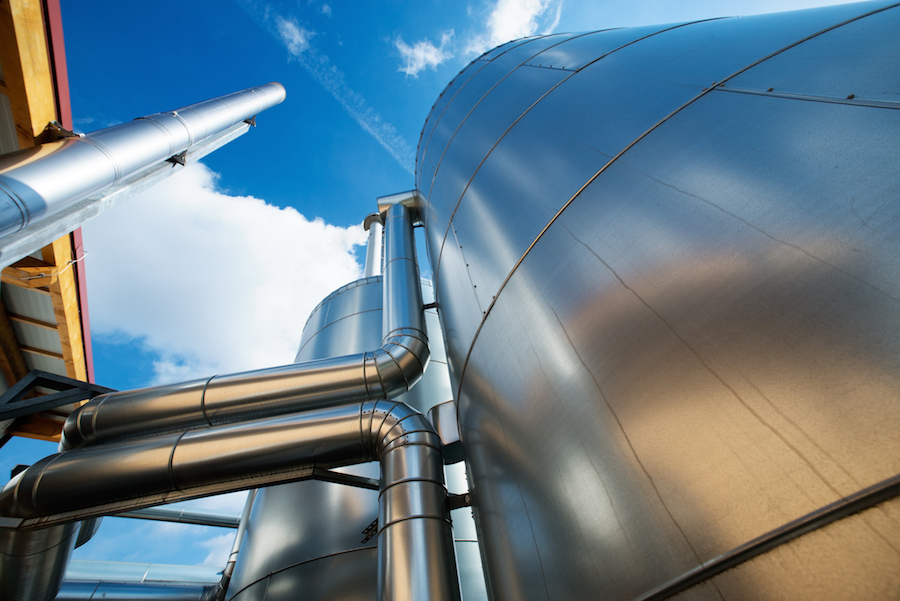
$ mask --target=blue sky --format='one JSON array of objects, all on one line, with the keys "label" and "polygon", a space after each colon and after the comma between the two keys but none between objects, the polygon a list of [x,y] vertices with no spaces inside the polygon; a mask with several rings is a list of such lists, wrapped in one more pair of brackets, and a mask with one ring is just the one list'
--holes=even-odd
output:
[{"label": "blue sky", "polygon": [[[414,155],[421,127],[434,101],[452,77],[479,53],[509,39],[548,32],[579,31],[761,13],[839,3],[816,0],[688,0],[684,1],[488,0],[382,1],[344,0],[140,2],[63,0],[62,7],[75,130],[88,132],[150,113],[168,110],[266,82],[279,80],[287,90],[287,100],[258,117],[258,127],[193,167],[84,227],[97,383],[122,389],[291,362],[308,312],[329,292],[361,275],[362,219],[375,209],[375,197],[413,188]],[[96,539],[75,553],[82,558],[220,565],[227,554],[234,531],[108,518]],[[54,445],[16,439],[2,450],[0,469],[31,462],[54,451]],[[239,497],[201,501],[204,505],[240,511]]]}]

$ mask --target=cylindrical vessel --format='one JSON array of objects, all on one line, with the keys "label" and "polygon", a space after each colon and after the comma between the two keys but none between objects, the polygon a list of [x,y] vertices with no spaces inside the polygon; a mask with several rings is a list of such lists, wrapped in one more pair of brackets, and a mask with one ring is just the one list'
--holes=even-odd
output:
[{"label": "cylindrical vessel", "polygon": [[[318,601],[345,599],[375,600],[378,590],[378,554],[375,537],[364,532],[379,516],[379,491],[320,481],[304,481],[261,489],[255,500],[226,598],[235,601],[275,601],[296,599],[298,595]],[[340,288],[321,302],[308,319],[296,359],[300,362],[358,352],[377,347],[382,341],[382,276],[363,279]],[[431,349],[431,359],[421,380],[408,392],[396,398],[425,413],[433,405],[450,399],[450,388],[439,322],[435,310],[425,311],[425,324]],[[454,532],[469,540],[456,543],[460,572],[468,577],[462,584],[464,600],[485,599],[480,566],[468,507],[452,512]],[[421,582],[435,580],[420,578],[430,567],[429,558],[423,557],[421,566],[399,566],[397,571],[389,573],[388,592],[415,588]],[[377,462],[337,470],[378,480],[380,471]],[[464,485],[457,470],[447,481],[451,491],[457,491]],[[431,283],[422,281],[424,302],[433,302]],[[392,540],[403,541],[407,533],[391,525],[396,532],[391,534]]]},{"label": "cylindrical vessel", "polygon": [[492,600],[639,599],[661,590],[664,599],[699,573],[699,583],[678,598],[891,598],[900,590],[896,551],[900,544],[900,506],[895,499],[838,521],[815,522],[811,532],[742,559],[721,573],[708,569],[722,559],[791,522],[829,511],[828,505],[900,473],[900,101],[900,8],[870,2],[773,15],[531,38],[505,44],[474,61],[443,91],[425,125],[419,147],[417,179],[436,289]]}]

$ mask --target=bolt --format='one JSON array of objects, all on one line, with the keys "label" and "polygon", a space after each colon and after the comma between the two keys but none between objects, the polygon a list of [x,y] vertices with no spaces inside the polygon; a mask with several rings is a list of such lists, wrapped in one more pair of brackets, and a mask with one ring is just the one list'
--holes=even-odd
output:
[{"label": "bolt", "polygon": [[853,99],[855,96],[855,94],[851,94],[847,96],[847,99]]}]

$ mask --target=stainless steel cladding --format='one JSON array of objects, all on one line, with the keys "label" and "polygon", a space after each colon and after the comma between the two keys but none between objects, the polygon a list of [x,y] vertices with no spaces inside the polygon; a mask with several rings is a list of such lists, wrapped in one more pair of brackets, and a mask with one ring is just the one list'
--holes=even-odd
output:
[{"label": "stainless steel cladding", "polygon": [[253,118],[262,111],[282,101],[286,97],[282,84],[270,83],[171,111],[148,116],[81,136],[66,137],[59,141],[46,144],[24,154],[18,152],[0,166],[0,237],[11,234],[33,222],[43,219],[92,194],[130,178],[168,159],[173,159],[229,128]]},{"label": "stainless steel cladding", "polygon": [[79,530],[79,523],[70,523],[35,531],[20,531],[9,529],[0,529],[0,589],[3,593],[3,598],[12,601],[26,601],[52,599],[58,590],[70,555],[74,548]]},{"label": "stainless steel cladding", "polygon": [[883,1],[788,13],[524,39],[494,49],[467,66],[438,99],[423,129],[417,157],[417,183],[465,449],[492,599],[662,599],[681,593],[681,598],[892,598],[899,590],[900,503],[892,497],[900,487],[900,185],[900,7]]},{"label": "stainless steel cladding", "polygon": [[382,270],[383,232],[383,226],[380,214],[376,214],[368,215],[364,221],[364,229],[368,231],[367,248],[364,271],[365,278],[380,275]]},{"label": "stainless steel cladding", "polygon": [[60,446],[64,449],[141,436],[203,427],[345,403],[391,397],[405,392],[418,381],[429,361],[429,349],[425,328],[411,217],[407,207],[397,204],[385,215],[385,281],[384,298],[387,308],[384,318],[385,327],[381,347],[372,351],[165,386],[101,395],[72,413],[66,421]]},{"label": "stainless steel cladding", "polygon": [[[256,499],[227,598],[234,601],[256,600],[277,601],[295,599],[298,591],[317,601],[337,599],[375,599],[377,591],[377,541],[363,533],[378,517],[378,491],[319,481],[305,481],[260,489]],[[378,344],[382,337],[382,277],[368,277],[338,289],[319,304],[307,320],[296,361],[300,362],[360,351]],[[434,308],[425,311],[425,323],[431,349],[431,360],[421,379],[413,389],[397,398],[423,412],[436,402],[451,396],[438,318]],[[470,539],[455,543],[466,601],[483,598],[484,584],[477,555],[469,552],[475,544],[466,523],[472,521],[467,508],[453,511],[454,537]],[[374,463],[340,470],[360,476],[378,478],[380,469]],[[422,281],[422,296],[426,303],[434,300],[431,283]],[[447,484],[458,488],[459,484],[450,477]]]}]

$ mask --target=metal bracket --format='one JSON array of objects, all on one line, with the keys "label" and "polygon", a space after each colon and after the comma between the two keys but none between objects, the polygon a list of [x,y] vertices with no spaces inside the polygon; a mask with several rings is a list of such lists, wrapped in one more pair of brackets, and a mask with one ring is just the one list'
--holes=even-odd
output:
[{"label": "metal bracket", "polygon": [[366,543],[370,540],[377,534],[378,526],[378,518],[377,518],[363,530],[362,533],[364,537],[361,541],[361,543]]},{"label": "metal bracket", "polygon": [[473,506],[472,505],[471,493],[466,493],[462,494],[448,494],[447,501],[448,510],[450,511],[461,508]]},{"label": "metal bracket", "polygon": [[39,137],[39,141],[42,143],[54,142],[62,139],[74,137],[83,138],[85,134],[79,134],[65,128],[57,121],[54,120],[49,122]]},{"label": "metal bracket", "polygon": [[166,160],[173,164],[177,164],[183,166],[186,164],[186,151],[176,154]]},{"label": "metal bracket", "polygon": [[254,116],[248,119],[244,120],[244,122],[248,124],[252,127],[256,127],[256,117],[254,114]]},{"label": "metal bracket", "polygon": [[[66,405],[115,391],[116,390],[39,370],[32,370],[0,396],[0,421],[29,415],[57,407]],[[59,392],[27,399],[22,398],[37,387],[50,388]]]},{"label": "metal bracket", "polygon": [[379,490],[380,486],[380,480],[336,472],[322,468],[314,468],[310,479],[328,482],[373,490]]}]

